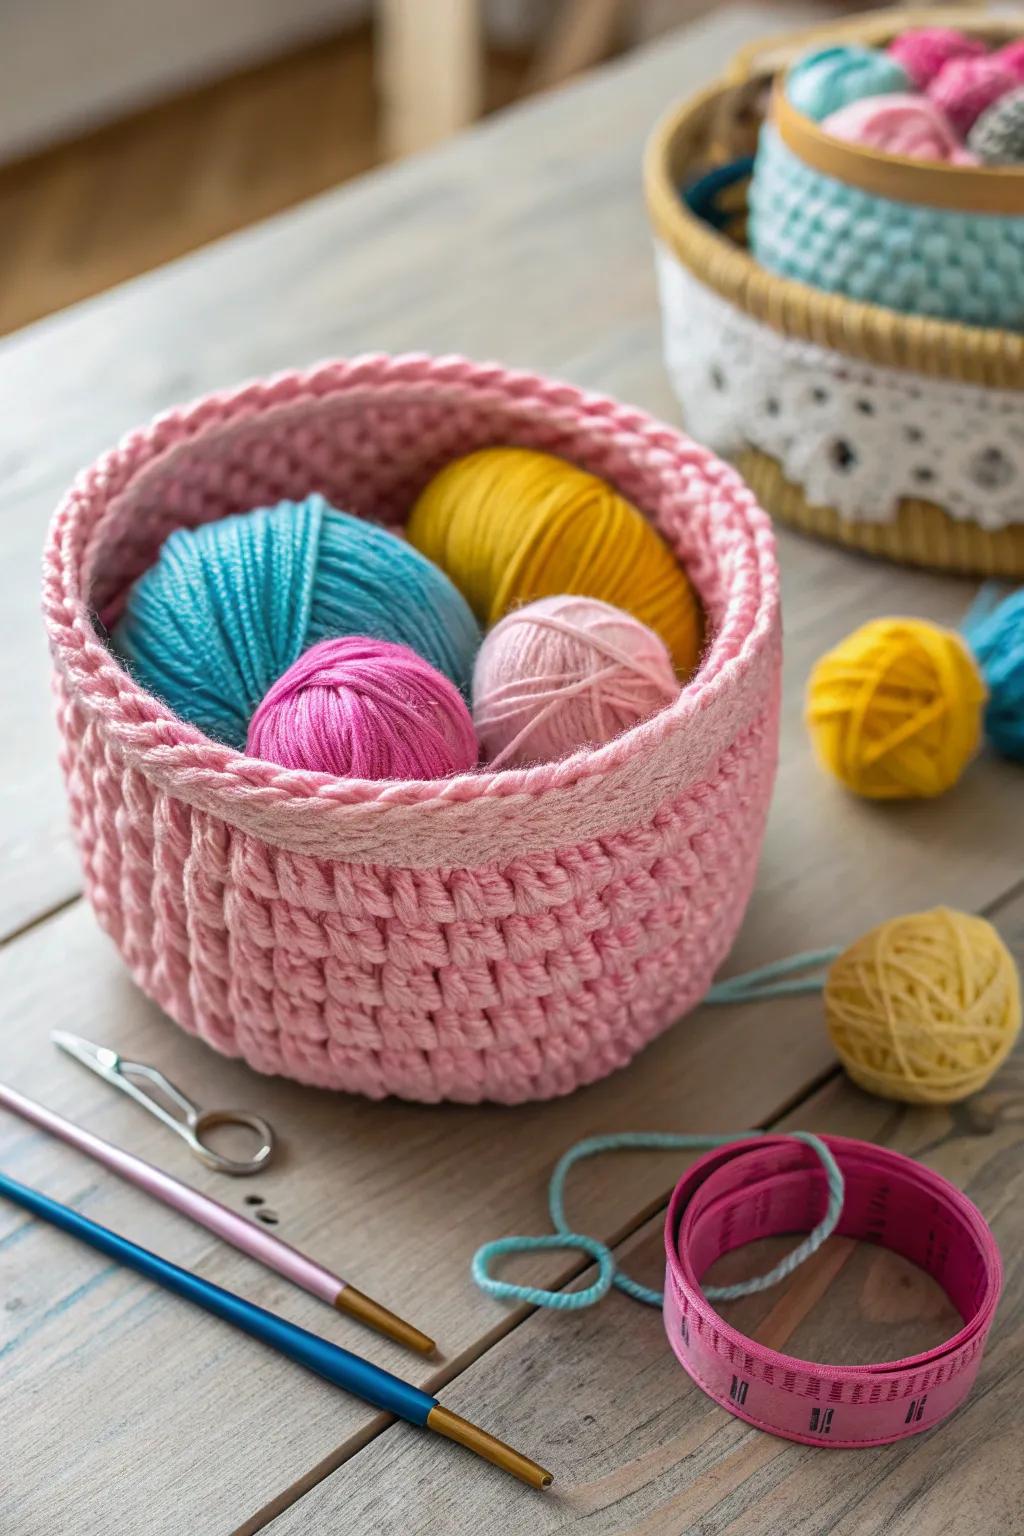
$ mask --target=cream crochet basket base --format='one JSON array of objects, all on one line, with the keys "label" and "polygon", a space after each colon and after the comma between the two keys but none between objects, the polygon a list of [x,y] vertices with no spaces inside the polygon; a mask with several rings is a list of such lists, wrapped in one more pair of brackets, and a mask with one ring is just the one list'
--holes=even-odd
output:
[{"label": "cream crochet basket base", "polygon": [[938,569],[1018,578],[1024,575],[1024,335],[898,314],[775,276],[758,266],[740,242],[711,228],[686,207],[679,190],[702,171],[751,152],[772,74],[810,44],[853,40],[880,45],[905,27],[944,24],[990,33],[993,43],[1024,32],[1024,18],[995,20],[978,11],[882,11],[770,43],[740,58],[727,79],[671,113],[653,134],[646,158],[646,188],[655,233],[667,365],[690,432],[734,461],[771,514],[806,531],[868,553]]},{"label": "cream crochet basket base", "polygon": [[[44,605],[53,658],[64,770],[89,900],[140,986],[183,1027],[261,1071],[370,1096],[515,1102],[565,1093],[618,1067],[700,1000],[736,935],[753,883],[776,764],[780,668],[779,588],[770,523],[735,472],[676,432],[606,398],[494,366],[418,356],[333,363],[209,398],[136,432],[79,477],[53,519],[45,557]],[[112,624],[127,589],[172,530],[319,490],[335,505],[399,526],[422,484],[451,457],[496,442],[550,450],[610,479],[652,519],[683,560],[704,604],[710,638],[700,667],[675,704],[601,749],[526,770],[471,774],[431,783],[345,781],[253,760],[208,740],[136,685],[103,643],[96,616]]]}]

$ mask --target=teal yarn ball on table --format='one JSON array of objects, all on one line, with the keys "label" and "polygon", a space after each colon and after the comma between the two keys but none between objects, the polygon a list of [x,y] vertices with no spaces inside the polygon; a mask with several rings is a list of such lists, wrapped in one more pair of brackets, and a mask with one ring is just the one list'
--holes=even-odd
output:
[{"label": "teal yarn ball on table", "polygon": [[1024,587],[1000,602],[992,590],[985,588],[963,624],[964,635],[978,661],[989,695],[984,717],[985,733],[992,744],[1003,756],[1024,762]]},{"label": "teal yarn ball on table", "polygon": [[322,496],[313,494],[300,503],[285,502],[172,533],[163,544],[156,561],[135,583],[111,638],[113,648],[137,682],[182,718],[216,741],[244,751],[250,718],[272,685],[312,644],[350,634],[406,645],[444,675],[468,698],[480,631],[466,601],[444,573],[409,544],[383,528],[332,508]]}]

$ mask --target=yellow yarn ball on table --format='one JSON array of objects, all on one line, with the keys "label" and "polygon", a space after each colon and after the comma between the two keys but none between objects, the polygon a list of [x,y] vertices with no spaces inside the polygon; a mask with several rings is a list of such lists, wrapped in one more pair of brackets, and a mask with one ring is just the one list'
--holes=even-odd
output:
[{"label": "yellow yarn ball on table", "polygon": [[679,676],[688,677],[698,665],[702,636],[702,615],[690,582],[670,548],[636,508],[600,478],[552,455],[521,448],[484,448],[452,462],[436,475],[419,496],[406,528],[410,542],[447,573],[485,626],[493,625],[514,608],[540,598],[565,594],[594,597],[621,609],[652,629],[665,642]]},{"label": "yellow yarn ball on table", "polygon": [[870,931],[840,955],[831,967],[823,995],[829,1035],[846,1071],[858,1085],[875,1095],[911,1103],[939,1104],[956,1102],[983,1088],[1009,1053],[1021,1028],[1020,984],[1014,960],[994,928],[986,920],[945,908],[900,917]]},{"label": "yellow yarn ball on table", "polygon": [[810,677],[807,696],[807,721],[819,760],[848,788],[869,799],[934,797],[953,785],[979,747],[986,690],[974,658],[958,634],[925,621],[888,617],[865,624],[819,660]]}]

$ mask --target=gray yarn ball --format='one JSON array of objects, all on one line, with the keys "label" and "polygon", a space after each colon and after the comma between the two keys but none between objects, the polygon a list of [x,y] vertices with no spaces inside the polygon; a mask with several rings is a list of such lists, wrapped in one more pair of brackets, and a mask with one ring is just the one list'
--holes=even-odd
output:
[{"label": "gray yarn ball", "polygon": [[988,165],[1024,163],[1024,85],[998,99],[982,113],[972,127],[967,139],[968,148]]}]

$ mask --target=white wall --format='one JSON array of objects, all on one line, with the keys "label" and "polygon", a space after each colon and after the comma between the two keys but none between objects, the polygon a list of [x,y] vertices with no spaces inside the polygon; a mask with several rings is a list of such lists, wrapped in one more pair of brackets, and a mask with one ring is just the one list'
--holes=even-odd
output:
[{"label": "white wall", "polygon": [[0,159],[6,159],[158,99],[336,29],[369,10],[367,0],[0,0]]},{"label": "white wall", "polygon": [[[372,13],[372,0],[0,0],[0,162],[94,125],[341,28]],[[527,43],[545,15],[547,0],[485,0],[491,34],[507,43]]]}]

